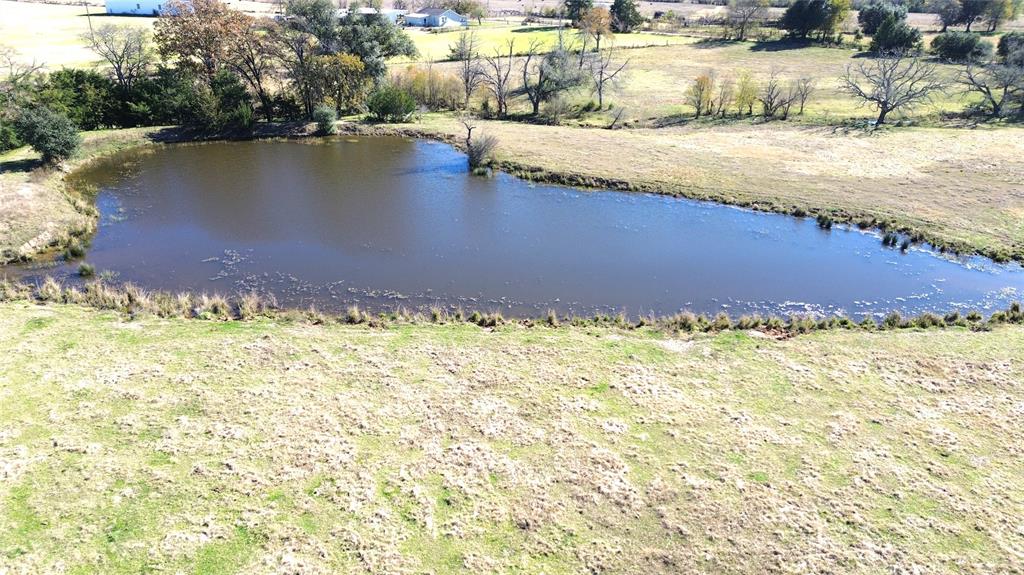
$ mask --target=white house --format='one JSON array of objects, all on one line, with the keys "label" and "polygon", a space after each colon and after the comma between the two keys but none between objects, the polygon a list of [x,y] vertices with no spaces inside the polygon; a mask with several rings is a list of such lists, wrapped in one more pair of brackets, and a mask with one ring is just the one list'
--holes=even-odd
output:
[{"label": "white house", "polygon": [[408,26],[429,27],[449,27],[468,26],[469,22],[468,18],[449,9],[435,8],[427,8],[418,12],[406,14],[405,21]]},{"label": "white house", "polygon": [[163,9],[163,5],[168,0],[105,0],[106,14],[134,15],[157,16]]}]

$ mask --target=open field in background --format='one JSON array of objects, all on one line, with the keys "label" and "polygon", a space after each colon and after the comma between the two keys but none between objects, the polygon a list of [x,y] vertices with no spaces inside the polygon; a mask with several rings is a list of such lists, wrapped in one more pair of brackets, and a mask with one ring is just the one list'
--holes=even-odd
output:
[{"label": "open field in background", "polygon": [[[967,245],[983,252],[1024,254],[1024,138],[1024,129],[980,127],[976,129],[904,128],[873,134],[777,122],[766,124],[729,123],[708,129],[702,125],[654,129],[616,130],[586,129],[479,120],[476,134],[493,134],[499,138],[498,158],[521,169],[567,176],[564,180],[602,186],[604,181],[629,183],[630,187],[790,212],[795,208],[899,223],[949,243]],[[464,137],[464,128],[449,116],[429,115],[412,128]]]},{"label": "open field in background", "polygon": [[646,331],[508,326],[493,331],[467,325],[370,327],[253,322],[135,319],[77,307],[0,303],[0,462],[0,569],[5,572],[378,573],[770,573],[813,572],[872,573],[1007,573],[1024,558],[1024,533],[1015,527],[1024,515],[1020,407],[1024,402],[1024,330],[1005,326],[987,334],[955,330],[819,333],[780,341],[741,331],[681,339]]}]

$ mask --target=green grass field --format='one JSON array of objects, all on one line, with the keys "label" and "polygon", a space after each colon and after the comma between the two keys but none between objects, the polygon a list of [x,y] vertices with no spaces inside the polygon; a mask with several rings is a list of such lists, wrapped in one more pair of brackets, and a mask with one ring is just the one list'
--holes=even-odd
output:
[{"label": "green grass field", "polygon": [[780,341],[744,331],[680,338],[645,331],[507,326],[492,331],[469,325],[317,326],[268,320],[223,322],[124,317],[83,308],[11,302],[0,305],[0,566],[4,573],[635,573],[727,572],[978,573],[1011,572],[1024,538],[1014,527],[1024,512],[1019,490],[1024,474],[1016,449],[1024,440],[1018,421],[1024,394],[1024,330],[1007,326],[987,334],[955,330],[820,333]]}]

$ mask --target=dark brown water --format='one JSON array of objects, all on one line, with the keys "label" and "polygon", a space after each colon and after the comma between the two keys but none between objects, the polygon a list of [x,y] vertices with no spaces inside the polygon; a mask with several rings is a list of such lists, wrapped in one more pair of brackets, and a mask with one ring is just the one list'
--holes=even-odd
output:
[{"label": "dark brown water", "polygon": [[[954,308],[991,309],[1018,297],[1024,286],[1024,272],[983,261],[955,262],[916,248],[905,254],[882,246],[877,235],[842,229],[822,231],[811,221],[647,194],[587,191],[530,184],[505,175],[484,178],[467,175],[465,156],[444,144],[395,138],[363,138],[320,142],[254,142],[175,146],[119,155],[78,175],[96,186],[103,220],[85,259],[100,269],[150,288],[231,294],[248,291],[273,292],[282,304],[338,309],[353,302],[373,308],[445,306],[534,316],[548,309],[585,314],[601,311],[667,314],[686,308],[698,312],[835,313],[947,311]],[[77,262],[48,269],[10,270],[17,275],[73,275]]]}]

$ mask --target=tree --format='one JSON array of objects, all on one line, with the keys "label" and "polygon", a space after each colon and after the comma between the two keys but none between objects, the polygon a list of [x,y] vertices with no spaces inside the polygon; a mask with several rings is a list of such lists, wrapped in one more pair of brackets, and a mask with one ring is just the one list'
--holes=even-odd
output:
[{"label": "tree", "polygon": [[715,78],[713,72],[707,72],[700,75],[692,81],[685,94],[686,102],[695,109],[694,119],[699,119],[704,112],[712,113],[711,107],[712,101],[712,97],[715,87]]},{"label": "tree", "polygon": [[268,121],[273,117],[271,97],[268,88],[268,84],[276,72],[280,47],[276,45],[274,36],[270,33],[254,18],[246,16],[247,25],[237,31],[230,41],[227,62],[230,68],[245,80],[256,95],[260,103],[261,110]]},{"label": "tree", "polygon": [[1024,67],[999,64],[978,65],[970,62],[957,80],[964,85],[967,91],[980,94],[989,110],[990,115],[996,117],[1003,116],[1009,102],[1024,102]]},{"label": "tree", "polygon": [[225,62],[231,39],[237,36],[249,24],[244,13],[230,9],[219,0],[168,0],[165,10],[154,26],[156,43],[161,56],[166,59],[177,58],[178,65],[202,72],[209,82]]},{"label": "tree", "polygon": [[386,61],[401,56],[413,58],[419,54],[411,38],[398,26],[379,14],[351,14],[342,20],[337,29],[336,51],[354,54],[362,60],[366,67],[367,74],[379,84],[387,72]]},{"label": "tree", "polygon": [[614,0],[610,9],[612,20],[612,30],[617,33],[628,33],[633,31],[643,23],[643,18],[640,14],[635,0]]},{"label": "tree", "polygon": [[311,34],[318,40],[318,44],[325,53],[332,52],[336,49],[335,43],[337,39],[337,23],[336,8],[330,0],[287,0],[285,7],[285,14],[289,26],[307,33]]},{"label": "tree", "polygon": [[337,114],[358,108],[363,102],[371,83],[365,72],[365,65],[356,55],[340,53],[312,57],[310,80],[314,94],[314,99],[320,102],[331,101]]},{"label": "tree", "polygon": [[593,3],[592,0],[564,0],[564,6],[566,15],[574,26],[578,24],[578,23],[585,13],[593,7]]},{"label": "tree", "polygon": [[62,69],[51,73],[36,89],[35,101],[52,111],[65,116],[80,129],[89,130],[115,126],[117,122],[117,99],[114,95],[117,90],[116,84],[107,77],[91,70],[75,69]]},{"label": "tree", "polygon": [[122,94],[130,94],[137,80],[145,75],[152,61],[152,53],[149,46],[150,36],[146,29],[133,26],[116,25],[107,23],[99,26],[93,31],[83,36],[90,48],[101,57],[111,66],[113,74]]},{"label": "tree", "polygon": [[36,107],[23,110],[15,119],[14,127],[20,139],[41,154],[43,161],[47,163],[63,161],[71,157],[77,150],[81,141],[77,128],[70,119],[59,113],[44,107]]},{"label": "tree", "polygon": [[613,57],[613,48],[610,48],[598,53],[596,58],[591,59],[589,70],[593,82],[594,90],[598,97],[598,108],[603,110],[604,104],[604,96],[606,87],[613,84],[620,73],[627,67],[629,60],[624,61],[620,64],[614,62]]},{"label": "tree", "polygon": [[879,28],[889,17],[893,17],[900,21],[905,21],[907,13],[907,9],[906,5],[893,3],[887,0],[871,0],[873,1],[861,8],[858,14],[858,23],[865,34],[874,35]]},{"label": "tree", "polygon": [[994,32],[1005,22],[1014,20],[1020,13],[1024,0],[991,0],[986,9],[984,14],[984,18],[988,23],[989,27],[988,32]]},{"label": "tree", "polygon": [[880,26],[872,39],[870,50],[877,53],[882,53],[898,51],[903,52],[919,51],[922,43],[922,35],[919,30],[908,25],[891,14]]},{"label": "tree", "polygon": [[829,37],[842,25],[849,13],[850,7],[850,0],[795,0],[787,9],[783,16],[781,24],[791,35],[801,38],[807,38],[812,32],[819,31],[819,39],[823,40]]},{"label": "tree", "polygon": [[970,32],[972,24],[982,18],[986,12],[992,0],[960,0],[960,9],[956,24],[957,23],[966,25],[966,31]]},{"label": "tree", "polygon": [[528,47],[522,66],[522,90],[531,103],[533,115],[539,114],[540,103],[549,101],[555,96],[564,91],[580,85],[582,81],[582,77],[579,67],[573,64],[571,57],[566,50],[559,48],[542,55],[543,42],[539,40],[533,40]]},{"label": "tree", "polygon": [[735,94],[735,82],[730,78],[725,78],[719,85],[715,106],[715,114],[724,118],[728,109],[732,104]]},{"label": "tree", "polygon": [[464,107],[468,109],[472,95],[481,84],[483,80],[479,59],[479,42],[475,32],[464,31],[460,34],[456,43],[450,47],[451,59],[456,61],[458,65],[457,73],[463,87],[464,95]]},{"label": "tree", "polygon": [[595,39],[595,51],[600,52],[602,39],[612,35],[611,21],[612,22],[610,13],[606,8],[600,7],[596,7],[588,10],[583,14],[579,22],[579,27],[580,33],[586,37]]},{"label": "tree", "polygon": [[313,87],[311,82],[312,60],[318,53],[319,44],[314,35],[287,24],[273,26],[271,31],[279,50],[278,54],[286,69],[288,78],[302,105],[303,110],[306,117],[311,117],[315,104]]},{"label": "tree", "polygon": [[735,101],[737,109],[737,115],[741,115],[745,109],[748,115],[752,115],[753,111],[753,106],[757,99],[757,95],[759,91],[758,85],[749,71],[744,70],[740,72],[736,88]]},{"label": "tree", "polygon": [[767,16],[768,0],[732,0],[729,2],[728,15],[728,19],[729,27],[732,32],[735,39],[740,41],[745,40],[750,29]]},{"label": "tree", "polygon": [[788,92],[784,92],[777,70],[772,70],[767,83],[762,87],[756,99],[761,103],[763,116],[766,118],[771,118],[776,116],[780,110],[785,110],[784,116],[788,116],[788,111],[796,97],[795,93],[791,88]]},{"label": "tree", "polygon": [[514,59],[514,39],[509,39],[506,44],[507,48],[507,57],[503,53],[503,49],[495,47],[493,55],[484,58],[485,65],[483,69],[483,83],[495,98],[497,107],[497,117],[505,117],[508,112],[508,99],[512,89],[511,77]]},{"label": "tree", "polygon": [[931,0],[928,7],[930,11],[936,14],[942,26],[941,32],[946,32],[949,26],[955,25],[959,22],[961,9],[960,0]]},{"label": "tree", "polygon": [[908,108],[930,100],[934,92],[944,90],[945,85],[935,66],[913,56],[909,56],[904,53],[896,52],[885,54],[870,63],[859,63],[856,67],[848,66],[842,78],[843,90],[878,110],[876,125],[882,125],[889,113],[904,108]]},{"label": "tree", "polygon": [[806,104],[816,89],[814,78],[802,77],[796,81],[793,88],[796,99],[799,103],[798,115],[803,115]]}]

